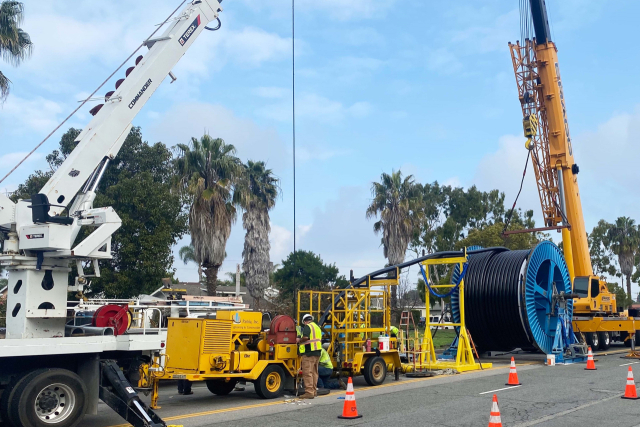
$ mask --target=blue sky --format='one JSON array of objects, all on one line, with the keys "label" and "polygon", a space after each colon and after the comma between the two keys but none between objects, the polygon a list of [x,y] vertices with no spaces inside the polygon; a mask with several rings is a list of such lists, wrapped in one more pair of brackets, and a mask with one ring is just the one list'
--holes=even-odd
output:
[{"label": "blue sky", "polygon": [[[518,0],[500,0],[443,2],[376,0],[296,1],[297,203],[298,247],[319,253],[326,262],[336,263],[345,275],[353,267],[357,276],[385,265],[381,247],[364,212],[370,198],[370,185],[381,173],[400,168],[423,182],[433,181],[505,191],[509,205],[516,194],[526,154],[521,133],[521,115],[507,42],[515,42],[519,36]],[[149,142],[161,141],[172,147],[206,131],[236,146],[241,159],[266,160],[282,181],[283,194],[272,214],[272,259],[276,264],[292,250],[291,53],[291,1],[282,0],[224,0],[221,31],[203,33],[173,71],[179,79],[171,85],[166,81],[134,121]],[[553,38],[557,43],[576,161],[580,166],[580,184],[588,231],[601,217],[611,221],[622,214],[638,218],[638,173],[640,119],[638,70],[640,59],[635,42],[640,3],[632,0],[547,0]],[[25,1],[25,27],[35,44],[32,58],[16,69],[0,61],[0,67],[14,83],[11,96],[0,110],[0,174],[4,174],[88,94],[154,29],[179,2],[166,0],[117,2]],[[2,185],[11,190],[35,169],[45,167],[44,156],[57,146],[60,131]],[[241,259],[243,232],[240,219],[234,226],[223,271],[232,271]],[[527,180],[519,206],[534,209],[538,218],[540,208],[533,180]],[[197,267],[176,262],[178,278],[189,281],[197,277]],[[68,123],[81,129],[89,121],[88,105]],[[123,70],[100,93],[109,91]]]}]

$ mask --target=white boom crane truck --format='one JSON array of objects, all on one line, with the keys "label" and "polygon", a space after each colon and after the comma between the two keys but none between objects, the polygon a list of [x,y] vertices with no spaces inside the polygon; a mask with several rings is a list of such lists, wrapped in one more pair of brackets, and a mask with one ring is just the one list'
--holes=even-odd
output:
[{"label": "white boom crane truck", "polygon": [[[95,116],[76,138],[76,147],[38,194],[15,203],[0,194],[0,226],[6,235],[0,261],[8,272],[6,339],[0,340],[0,384],[3,389],[0,405],[0,414],[4,423],[11,426],[41,427],[46,426],[67,427],[76,425],[85,414],[95,414],[100,398],[134,426],[165,426],[164,422],[139,399],[137,393],[124,376],[118,364],[127,365],[132,360],[161,351],[165,344],[164,334],[129,334],[119,327],[128,316],[126,307],[103,320],[103,327],[75,326],[69,334],[67,303],[67,292],[81,290],[88,282],[88,277],[99,276],[98,261],[111,259],[111,235],[121,226],[121,220],[112,207],[93,208],[96,188],[110,160],[115,158],[130,131],[133,119],[168,75],[175,80],[171,70],[204,29],[216,30],[205,25],[218,18],[221,0],[192,0],[172,19],[165,21],[162,35],[143,41],[149,52],[136,58],[135,65],[126,70],[126,78],[117,81],[115,91],[106,94],[104,104],[97,105],[90,112]],[[67,285],[71,262],[76,262],[78,273],[74,286]],[[90,227],[94,230],[80,242],[75,241],[82,227]],[[93,275],[85,274],[82,263],[93,264]],[[61,215],[66,208],[68,216]]]}]

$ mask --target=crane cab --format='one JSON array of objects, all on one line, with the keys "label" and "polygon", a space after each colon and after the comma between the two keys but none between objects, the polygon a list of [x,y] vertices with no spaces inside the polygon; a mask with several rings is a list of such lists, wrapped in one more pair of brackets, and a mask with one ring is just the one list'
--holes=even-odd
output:
[{"label": "crane cab", "polygon": [[605,312],[609,313],[616,312],[616,305],[615,294],[609,292],[605,281],[601,280],[598,276],[582,276],[574,278],[573,287],[573,292],[581,297],[574,300],[574,315],[593,313]]}]

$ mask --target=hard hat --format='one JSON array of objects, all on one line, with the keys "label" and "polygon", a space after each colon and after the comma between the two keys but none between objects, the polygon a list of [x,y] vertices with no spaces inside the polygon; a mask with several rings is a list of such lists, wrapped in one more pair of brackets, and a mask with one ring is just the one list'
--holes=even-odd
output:
[{"label": "hard hat", "polygon": [[360,320],[363,321],[364,321],[365,317],[364,318],[364,314],[360,314]]},{"label": "hard hat", "polygon": [[303,322],[309,321],[313,321],[313,316],[310,314],[305,314],[302,319]]}]

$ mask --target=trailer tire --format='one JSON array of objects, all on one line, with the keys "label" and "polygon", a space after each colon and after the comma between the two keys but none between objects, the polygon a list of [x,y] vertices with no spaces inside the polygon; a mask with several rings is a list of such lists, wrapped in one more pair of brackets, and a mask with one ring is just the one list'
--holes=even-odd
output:
[{"label": "trailer tire", "polygon": [[232,392],[235,387],[237,383],[237,379],[232,379],[228,381],[220,380],[206,380],[206,385],[209,391],[214,394],[220,396],[227,395]]},{"label": "trailer tire", "polygon": [[284,389],[285,379],[285,374],[283,369],[279,365],[271,364],[266,367],[258,378],[254,383],[255,390],[259,397],[266,399],[278,398],[282,393]]},{"label": "trailer tire", "polygon": [[387,366],[385,360],[381,357],[377,356],[368,359],[365,363],[363,369],[363,373],[365,380],[370,386],[374,386],[381,385],[386,378],[387,370]]},{"label": "trailer tire", "polygon": [[589,332],[591,333],[586,333],[586,337],[587,343],[592,349],[594,351],[598,349],[599,347],[600,341],[597,332]]},{"label": "trailer tire", "polygon": [[13,421],[14,425],[28,427],[73,427],[80,422],[86,411],[87,402],[86,397],[87,391],[82,379],[72,371],[55,368],[35,371],[27,376],[17,387],[9,414],[15,414]]}]

